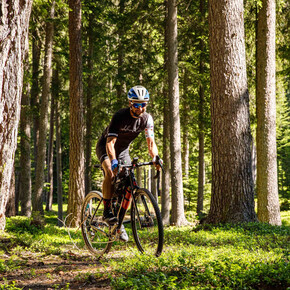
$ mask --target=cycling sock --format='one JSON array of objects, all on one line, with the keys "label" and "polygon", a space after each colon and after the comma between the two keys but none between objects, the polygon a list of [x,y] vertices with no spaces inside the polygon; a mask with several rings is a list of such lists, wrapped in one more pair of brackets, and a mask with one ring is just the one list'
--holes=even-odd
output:
[{"label": "cycling sock", "polygon": [[105,210],[109,210],[111,206],[111,199],[103,199],[104,208]]}]

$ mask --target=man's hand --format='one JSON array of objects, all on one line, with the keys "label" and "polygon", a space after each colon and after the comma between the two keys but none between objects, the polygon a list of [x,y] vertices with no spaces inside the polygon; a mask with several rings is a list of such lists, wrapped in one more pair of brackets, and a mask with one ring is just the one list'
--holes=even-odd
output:
[{"label": "man's hand", "polygon": [[154,167],[155,165],[156,170],[160,171],[160,168],[161,170],[163,164],[163,160],[157,155],[155,157],[154,155],[152,162],[153,160]]},{"label": "man's hand", "polygon": [[118,160],[117,159],[113,159],[112,161],[111,159],[111,168],[115,176],[116,174],[117,176],[118,170]]}]

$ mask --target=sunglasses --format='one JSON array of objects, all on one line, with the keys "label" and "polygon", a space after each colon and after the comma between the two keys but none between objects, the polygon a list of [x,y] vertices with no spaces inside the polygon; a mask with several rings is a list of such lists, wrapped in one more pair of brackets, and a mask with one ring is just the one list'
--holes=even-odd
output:
[{"label": "sunglasses", "polygon": [[147,106],[147,103],[134,103],[132,104],[134,108],[137,108],[142,107],[143,108]]}]

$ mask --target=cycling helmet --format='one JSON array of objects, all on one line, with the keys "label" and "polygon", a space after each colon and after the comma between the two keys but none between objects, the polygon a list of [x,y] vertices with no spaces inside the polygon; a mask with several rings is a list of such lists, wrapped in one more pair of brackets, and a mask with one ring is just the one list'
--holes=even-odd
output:
[{"label": "cycling helmet", "polygon": [[131,101],[137,101],[148,102],[150,97],[148,92],[146,88],[140,85],[138,85],[131,88],[128,93],[128,99]]}]

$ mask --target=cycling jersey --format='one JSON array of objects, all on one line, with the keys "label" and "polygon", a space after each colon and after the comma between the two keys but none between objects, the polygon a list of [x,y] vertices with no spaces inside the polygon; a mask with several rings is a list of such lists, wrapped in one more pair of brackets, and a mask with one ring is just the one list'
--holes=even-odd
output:
[{"label": "cycling jersey", "polygon": [[108,127],[104,131],[97,145],[97,154],[101,162],[105,159],[108,158],[106,154],[106,141],[108,137],[117,137],[117,140],[115,144],[115,149],[118,160],[119,155],[124,156],[129,154],[129,149],[130,143],[141,133],[139,132],[145,131],[146,138],[154,138],[154,125],[152,116],[145,111],[139,118],[133,118],[130,113],[130,108],[125,108],[120,110],[114,114],[110,123]]}]

